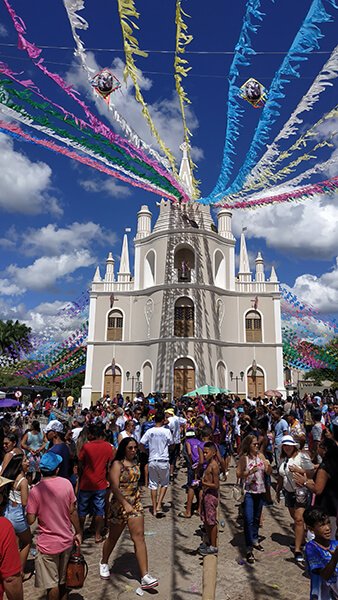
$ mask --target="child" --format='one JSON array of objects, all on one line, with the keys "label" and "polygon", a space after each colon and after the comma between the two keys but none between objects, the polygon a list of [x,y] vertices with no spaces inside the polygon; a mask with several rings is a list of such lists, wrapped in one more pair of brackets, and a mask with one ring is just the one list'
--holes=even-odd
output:
[{"label": "child", "polygon": [[321,509],[312,508],[312,509],[305,510],[303,518],[307,526],[313,533],[315,537],[306,544],[305,551],[306,560],[309,568],[311,579],[311,583],[310,600],[336,600],[338,597],[338,570],[337,566],[338,558],[338,541],[331,539],[331,529],[329,516]]},{"label": "child", "polygon": [[217,544],[217,512],[218,502],[219,480],[219,466],[216,457],[217,450],[216,445],[212,442],[208,442],[204,443],[203,456],[207,465],[203,475],[202,482],[201,517],[205,526],[208,540],[208,544],[200,544],[199,551],[201,555],[217,555],[218,551]]}]

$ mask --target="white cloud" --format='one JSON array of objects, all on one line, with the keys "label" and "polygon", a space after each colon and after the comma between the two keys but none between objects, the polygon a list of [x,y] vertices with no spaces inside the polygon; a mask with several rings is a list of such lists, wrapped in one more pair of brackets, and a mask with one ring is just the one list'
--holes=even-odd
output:
[{"label": "white cloud", "polygon": [[12,296],[24,293],[24,290],[23,290],[18,286],[17,285],[6,278],[2,279],[0,279],[0,295],[6,296]]},{"label": "white cloud", "polygon": [[233,220],[234,235],[239,236],[243,225],[247,225],[246,237],[260,238],[264,239],[269,247],[305,258],[324,259],[331,259],[336,255],[338,234],[338,193],[333,196],[318,197],[311,200],[306,200],[301,203],[288,202],[267,206],[249,211],[234,211]]},{"label": "white cloud", "polygon": [[45,212],[49,212],[57,216],[61,215],[62,211],[56,198],[50,196],[52,170],[46,163],[40,162],[32,162],[22,153],[14,150],[13,140],[4,134],[0,134],[0,171],[1,175],[0,198],[0,208],[8,212],[14,212],[26,214],[37,214]]},{"label": "white cloud", "polygon": [[21,290],[45,290],[53,287],[56,282],[63,277],[71,274],[78,269],[83,267],[87,267],[95,263],[95,258],[91,255],[89,251],[83,249],[67,254],[62,254],[56,257],[49,257],[45,256],[37,259],[34,263],[26,267],[19,267],[16,265],[11,265],[6,269],[13,282],[17,284]]},{"label": "white cloud", "polygon": [[117,239],[116,233],[104,229],[98,224],[90,221],[85,223],[81,223],[75,222],[66,227],[60,228],[53,223],[39,229],[29,228],[23,235],[23,249],[27,255],[41,255],[48,256],[65,254],[71,252],[75,249],[77,250],[90,247],[94,242],[100,245],[107,244],[114,245]]},{"label": "white cloud", "polygon": [[303,274],[296,278],[292,291],[295,294],[307,303],[315,307],[320,313],[333,313],[337,312],[338,302],[338,258],[337,256],[335,265],[329,272],[325,273],[318,277],[311,274]]},{"label": "white cloud", "polygon": [[111,196],[115,198],[121,198],[130,196],[132,193],[130,188],[126,185],[121,184],[110,178],[108,180],[88,179],[78,181],[83,189],[89,192],[100,193],[106,193]]},{"label": "white cloud", "polygon": [[[183,140],[183,131],[182,122],[177,95],[173,92],[172,97],[159,99],[152,104],[147,102],[146,93],[145,98],[149,111],[161,138],[172,151],[178,159],[182,158],[179,147]],[[142,114],[141,107],[134,97],[134,88],[130,79],[125,83],[123,79],[124,62],[119,58],[115,58],[111,66],[112,70],[122,84],[121,90],[115,92],[113,98],[114,104],[129,124],[138,134],[145,141],[158,149],[157,145]],[[68,83],[78,89],[86,92],[88,97],[93,100],[92,90],[84,70],[79,67],[79,63],[74,61],[66,77]],[[100,98],[95,98],[97,111],[108,118],[115,128],[119,127],[113,119],[104,101]],[[198,128],[198,120],[191,107],[187,106],[186,111],[187,125],[191,132]],[[139,84],[142,91],[148,91],[154,83],[139,70]],[[93,53],[87,51],[88,65],[98,72],[101,68],[97,63]],[[203,149],[192,146],[192,153],[194,160],[203,159]]]}]

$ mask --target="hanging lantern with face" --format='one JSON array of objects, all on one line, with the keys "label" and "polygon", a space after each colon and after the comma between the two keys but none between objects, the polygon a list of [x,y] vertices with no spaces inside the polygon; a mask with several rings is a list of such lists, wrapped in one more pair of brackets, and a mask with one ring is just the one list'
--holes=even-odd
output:
[{"label": "hanging lantern with face", "polygon": [[121,84],[115,75],[108,68],[104,68],[98,73],[94,77],[92,81],[92,85],[99,94],[107,101],[109,100],[109,96],[115,91],[121,87]]},{"label": "hanging lantern with face", "polygon": [[267,97],[267,92],[264,86],[254,78],[250,78],[240,87],[240,96],[245,100],[251,104],[255,108],[261,108],[265,104]]}]

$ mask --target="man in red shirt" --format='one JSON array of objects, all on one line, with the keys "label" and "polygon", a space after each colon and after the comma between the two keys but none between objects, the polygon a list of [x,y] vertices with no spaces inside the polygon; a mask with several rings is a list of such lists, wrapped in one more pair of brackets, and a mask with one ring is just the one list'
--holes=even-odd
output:
[{"label": "man in red shirt", "polygon": [[[9,600],[23,600],[23,589],[21,571],[21,562],[16,537],[12,524],[5,518],[0,516],[0,600],[2,600],[5,592]],[[5,486],[12,481],[0,476],[0,514],[1,514],[7,502],[7,495],[5,492]]]},{"label": "man in red shirt", "polygon": [[88,428],[88,437],[89,441],[83,446],[79,453],[79,462],[81,466],[81,471],[78,500],[78,510],[82,531],[84,526],[85,519],[88,514],[95,516],[95,542],[99,543],[103,541],[102,532],[104,524],[105,510],[105,503],[108,485],[107,478],[108,465],[115,456],[115,449],[107,442],[103,439],[104,431],[104,426],[99,424],[91,424]]}]

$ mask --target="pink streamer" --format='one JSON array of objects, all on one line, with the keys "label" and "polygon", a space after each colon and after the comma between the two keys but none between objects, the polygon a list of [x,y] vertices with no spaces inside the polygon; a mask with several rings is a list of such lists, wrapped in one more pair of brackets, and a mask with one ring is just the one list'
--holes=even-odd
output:
[{"label": "pink streamer", "polygon": [[36,62],[34,60],[39,57],[42,51],[36,45],[31,43],[26,40],[23,34],[26,33],[26,27],[22,19],[19,17],[11,6],[8,0],[4,0],[5,5],[12,19],[13,23],[18,35],[18,48],[26,51],[28,55],[34,62],[35,65],[46,75],[50,78],[81,106],[95,132],[99,133],[108,139],[113,143],[118,144],[122,147],[134,158],[138,156],[145,162],[150,165],[165,178],[180,192],[183,201],[189,202],[190,198],[174,177],[157,162],[148,157],[141,149],[137,148],[130,142],[117,134],[112,133],[110,129],[92,113],[86,104],[76,96],[77,92],[67,85],[63,78],[56,74],[51,72],[43,65],[44,59],[42,58]]},{"label": "pink streamer", "polygon": [[[277,203],[281,203],[293,200],[302,199],[319,195],[325,193],[332,193],[338,188],[338,177],[334,177],[329,180],[323,181],[316,184],[305,186],[283,194],[244,201],[240,201],[233,203],[216,203],[215,206],[231,209],[235,209],[237,208],[242,209],[266,205]],[[328,190],[324,188],[329,188]]]},{"label": "pink streamer", "polygon": [[119,173],[114,171],[90,158],[81,156],[74,152],[60,146],[49,140],[44,140],[29,136],[29,135],[23,132],[19,126],[0,120],[0,128],[11,132],[25,140],[42,146],[91,167],[112,177],[119,179],[132,185],[154,193],[160,196],[164,196],[174,201],[177,201],[177,199],[163,190],[154,189],[146,184],[124,176]]}]

